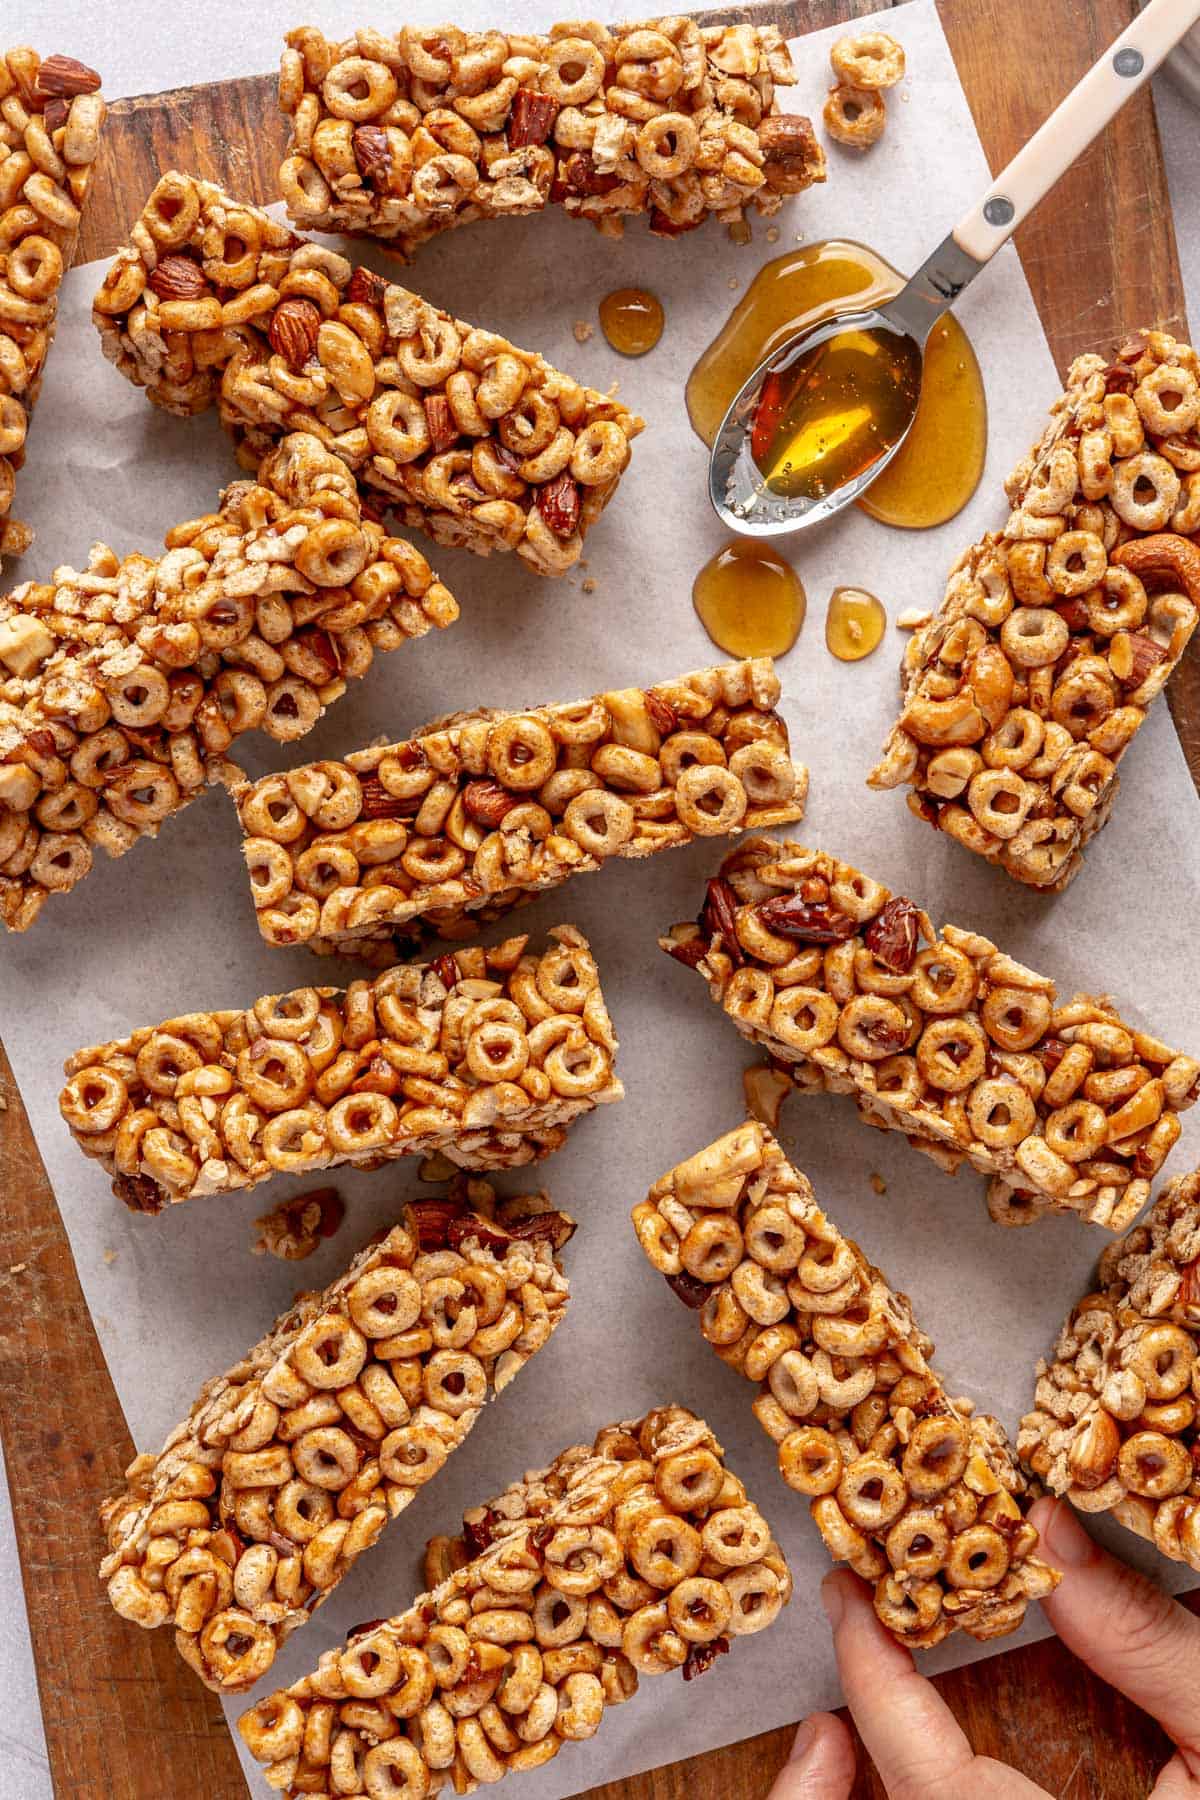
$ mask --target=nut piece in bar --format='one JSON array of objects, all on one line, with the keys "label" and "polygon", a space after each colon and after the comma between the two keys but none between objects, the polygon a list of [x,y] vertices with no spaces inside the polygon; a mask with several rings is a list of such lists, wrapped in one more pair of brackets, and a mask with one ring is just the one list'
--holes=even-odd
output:
[{"label": "nut piece in bar", "polygon": [[697,923],[676,925],[659,945],[707,979],[710,993],[747,1039],[763,1047],[799,1090],[851,1093],[866,1124],[902,1132],[949,1173],[965,1162],[991,1178],[987,1202],[994,1218],[1007,1225],[1026,1224],[1049,1210],[1070,1211],[1114,1231],[1126,1229],[1149,1198],[1151,1179],[1180,1135],[1179,1115],[1200,1093],[1200,1063],[1122,1020],[1109,998],[1080,995],[1060,1003],[1052,980],[1020,964],[979,933],[946,924],[939,935],[920,907],[823,851],[757,837],[732,851],[708,887]]},{"label": "nut piece in bar", "polygon": [[245,467],[253,471],[280,436],[294,429],[314,429],[354,474],[366,499],[447,546],[461,545],[479,554],[515,550],[536,574],[561,575],[578,560],[585,536],[613,495],[643,421],[617,400],[583,385],[496,333],[453,317],[413,292],[292,233],[260,209],[238,203],[212,184],[172,171],[155,188],[95,298],[93,314],[106,358],[165,411],[188,417],[215,405]]},{"label": "nut piece in bar", "polygon": [[1034,1409],[1022,1421],[1017,1448],[1025,1464],[1051,1489],[1085,1512],[1108,1512],[1167,1556],[1200,1570],[1200,1443],[1195,1396],[1200,1375],[1200,1170],[1169,1181],[1145,1220],[1100,1256],[1096,1288],[1074,1307],[1059,1336],[1051,1360],[1038,1362]]},{"label": "nut piece in bar", "polygon": [[540,1195],[499,1202],[486,1182],[465,1180],[448,1197],[406,1205],[401,1223],[365,1247],[342,1276],[323,1292],[307,1292],[231,1370],[209,1382],[158,1456],[139,1455],[126,1473],[127,1486],[100,1509],[109,1549],[99,1571],[116,1612],[146,1629],[173,1623],[179,1652],[210,1688],[242,1692],[266,1674],[282,1641],[299,1627],[466,1438],[488,1399],[500,1393],[549,1337],[562,1317],[569,1289],[555,1252],[574,1227]]},{"label": "nut piece in bar", "polygon": [[34,533],[11,514],[16,476],[25,461],[27,436],[57,324],[58,299],[64,274],[72,262],[106,110],[98,73],[65,54],[41,58],[28,46],[0,52],[0,212],[3,216],[3,254],[0,258],[0,559],[21,554],[31,544]]},{"label": "nut piece in bar", "polygon": [[1042,438],[1005,485],[1012,511],[1005,525],[964,552],[950,576],[941,608],[908,644],[902,664],[902,710],[868,785],[886,789],[908,783],[910,810],[1026,884],[1058,892],[1079,870],[1085,844],[1106,823],[1119,786],[1118,764],[1186,649],[1200,610],[1200,363],[1196,350],[1156,330],[1127,338],[1110,364],[1094,353],[1077,358]]},{"label": "nut piece in bar", "polygon": [[643,1252],[683,1303],[698,1312],[701,1331],[723,1361],[760,1386],[754,1414],[777,1445],[780,1473],[793,1490],[805,1496],[828,1549],[873,1586],[875,1611],[886,1628],[911,1649],[930,1648],[958,1628],[980,1640],[1003,1636],[1020,1626],[1029,1600],[1051,1592],[1059,1575],[1035,1556],[1039,1536],[1025,1516],[1032,1494],[998,1421],[951,1397],[927,1361],[933,1346],[913,1321],[911,1305],[818,1207],[809,1180],[790,1164],[769,1130],[751,1120],[663,1175],[632,1215]]},{"label": "nut piece in bar", "polygon": [[257,482],[240,479],[225,491],[219,510],[173,528],[158,558],[94,546],[86,569],[59,566],[48,583],[27,582],[0,600],[0,918],[9,929],[26,930],[50,895],[67,892],[90,871],[96,850],[119,857],[212,782],[241,776],[224,754],[237,736],[256,728],[285,743],[306,734],[351,680],[366,674],[374,656],[457,618],[457,604],[418,551],[365,515],[350,472],[313,434],[294,432],[262,463]]},{"label": "nut piece in bar", "polygon": [[518,1166],[550,1154],[579,1115],[624,1096],[613,1067],[617,1044],[587,941],[575,927],[562,925],[541,954],[526,953],[523,935],[488,948],[468,946],[425,965],[406,964],[342,990],[313,986],[259,999],[244,1010],[196,1011],[77,1053],[67,1061],[59,1108],[83,1154],[99,1159],[114,1176],[113,1191],[133,1210],[150,1213],[196,1196],[251,1188],[279,1173],[295,1175],[349,1163],[372,1169],[398,1157],[441,1152],[460,1168],[491,1169]]},{"label": "nut piece in bar", "polygon": [[292,221],[305,228],[370,235],[390,241],[405,255],[436,234],[472,220],[529,214],[554,204],[619,238],[625,215],[647,215],[652,232],[671,237],[699,226],[711,214],[727,224],[741,223],[747,208],[764,215],[778,213],[783,199],[826,179],[826,159],[807,116],[779,114],[775,88],[796,82],[786,43],[775,26],[712,26],[678,16],[610,28],[595,22],[557,23],[546,36],[409,25],[392,34],[364,28],[338,45],[308,26],[288,33],[278,95],[292,130],[279,184]]},{"label": "nut piece in bar", "polygon": [[767,659],[707,669],[646,688],[629,688],[523,712],[460,713],[402,743],[379,745],[234,787],[260,932],[269,943],[392,958],[399,942],[428,932],[457,938],[575,874],[598,869],[609,857],[640,858],[693,839],[792,822],[803,816],[808,771],[791,760],[774,665]]},{"label": "nut piece in bar", "polygon": [[421,1796],[440,1792],[447,1777],[456,1794],[546,1765],[566,1745],[594,1736],[608,1708],[633,1697],[640,1677],[681,1669],[685,1681],[704,1674],[737,1638],[768,1628],[791,1596],[791,1576],[771,1531],[704,1422],[680,1406],[663,1406],[640,1420],[612,1425],[471,1513],[463,1539],[442,1540],[452,1565],[445,1578],[399,1615],[357,1627],[342,1650],[325,1651],[312,1674],[260,1701],[238,1721],[242,1738],[274,1789],[286,1795]]}]

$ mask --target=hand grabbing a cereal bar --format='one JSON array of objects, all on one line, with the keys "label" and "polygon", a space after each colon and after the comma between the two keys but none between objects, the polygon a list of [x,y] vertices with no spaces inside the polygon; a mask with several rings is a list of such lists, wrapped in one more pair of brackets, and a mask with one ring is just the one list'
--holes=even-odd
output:
[{"label": "hand grabbing a cereal bar", "polygon": [[[1200,1791],[1195,1746],[1200,1738],[1200,1622],[1181,1605],[1095,1545],[1064,1503],[1038,1500],[1031,1513],[1047,1556],[1062,1571],[1059,1586],[1042,1600],[1043,1611],[1062,1643],[1097,1675],[1155,1718],[1176,1747],[1152,1789],[1148,1800],[1195,1800]],[[842,1689],[855,1724],[886,1793],[897,1800],[957,1800],[972,1794],[983,1800],[1049,1800],[1042,1786],[991,1758],[974,1755],[966,1735],[937,1690],[914,1670],[911,1656],[882,1631],[861,1581],[845,1570],[827,1576],[821,1596],[832,1627]],[[802,1722],[789,1757],[767,1800],[849,1800],[857,1786],[854,1745],[844,1722],[829,1713],[815,1713]]]}]

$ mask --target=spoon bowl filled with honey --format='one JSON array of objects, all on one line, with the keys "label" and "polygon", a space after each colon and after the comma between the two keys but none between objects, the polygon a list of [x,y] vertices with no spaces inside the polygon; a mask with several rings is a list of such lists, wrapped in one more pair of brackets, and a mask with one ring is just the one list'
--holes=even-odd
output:
[{"label": "spoon bowl filled with honey", "polygon": [[713,438],[709,468],[709,498],[725,524],[744,537],[776,537],[826,520],[863,495],[894,458],[912,429],[921,396],[926,346],[935,325],[1021,222],[1200,17],[1200,0],[1154,0],[1112,45],[1006,168],[985,195],[893,298],[825,318],[770,349],[734,395]]}]

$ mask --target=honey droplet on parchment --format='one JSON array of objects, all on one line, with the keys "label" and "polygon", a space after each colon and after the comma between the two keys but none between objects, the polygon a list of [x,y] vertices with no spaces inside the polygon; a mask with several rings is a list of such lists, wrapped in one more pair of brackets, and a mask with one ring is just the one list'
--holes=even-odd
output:
[{"label": "honey droplet on parchment", "polygon": [[878,598],[863,589],[850,586],[839,586],[833,591],[827,611],[825,634],[827,648],[839,660],[850,662],[861,660],[870,655],[881,642],[886,626],[886,612]]},{"label": "honey droplet on parchment", "polygon": [[693,587],[693,605],[708,635],[721,650],[736,657],[781,656],[794,645],[805,616],[807,596],[792,566],[777,552],[756,540],[736,539],[724,546],[697,574]]},{"label": "honey droplet on parchment", "polygon": [[636,357],[646,354],[659,342],[664,326],[664,310],[658,298],[648,291],[633,287],[616,289],[600,301],[599,314],[602,331],[610,346],[623,355]]}]

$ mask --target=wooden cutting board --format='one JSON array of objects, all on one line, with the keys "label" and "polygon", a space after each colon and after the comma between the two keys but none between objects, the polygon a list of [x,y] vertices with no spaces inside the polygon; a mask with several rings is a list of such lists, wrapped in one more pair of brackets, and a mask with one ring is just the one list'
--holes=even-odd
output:
[{"label": "wooden cutting board", "polygon": [[[86,1308],[60,1217],[6,1058],[0,1050],[0,1301],[0,1422],[55,1791],[88,1800],[234,1800],[246,1790],[219,1707],[177,1657],[168,1632],[138,1632],[114,1616],[97,1587],[95,1505],[117,1483],[133,1447]],[[1057,366],[1143,323],[1185,329],[1184,301],[1160,147],[1150,97],[1133,101],[1016,237]],[[979,1750],[1012,1763],[1063,1800],[1131,1800],[1145,1792],[1168,1751],[1159,1729],[1052,1643],[1006,1653],[938,1680]],[[115,102],[78,251],[81,263],[113,252],[161,172],[175,165],[215,180],[250,201],[272,201],[285,133],[269,75]],[[1133,0],[939,0],[939,11],[992,168],[1005,162],[1137,10]],[[763,1796],[786,1753],[791,1731],[780,1731],[590,1793],[588,1800],[725,1800]],[[791,0],[706,15],[777,20],[788,37],[874,11],[879,0]],[[1171,705],[1193,776],[1200,787],[1200,651],[1195,643],[1171,685]],[[563,1764],[563,1780],[582,1778],[586,1752]],[[858,1793],[882,1794],[873,1772],[863,1770]],[[270,55],[247,30],[251,59]],[[912,104],[922,105],[921,70],[915,69]]]}]

